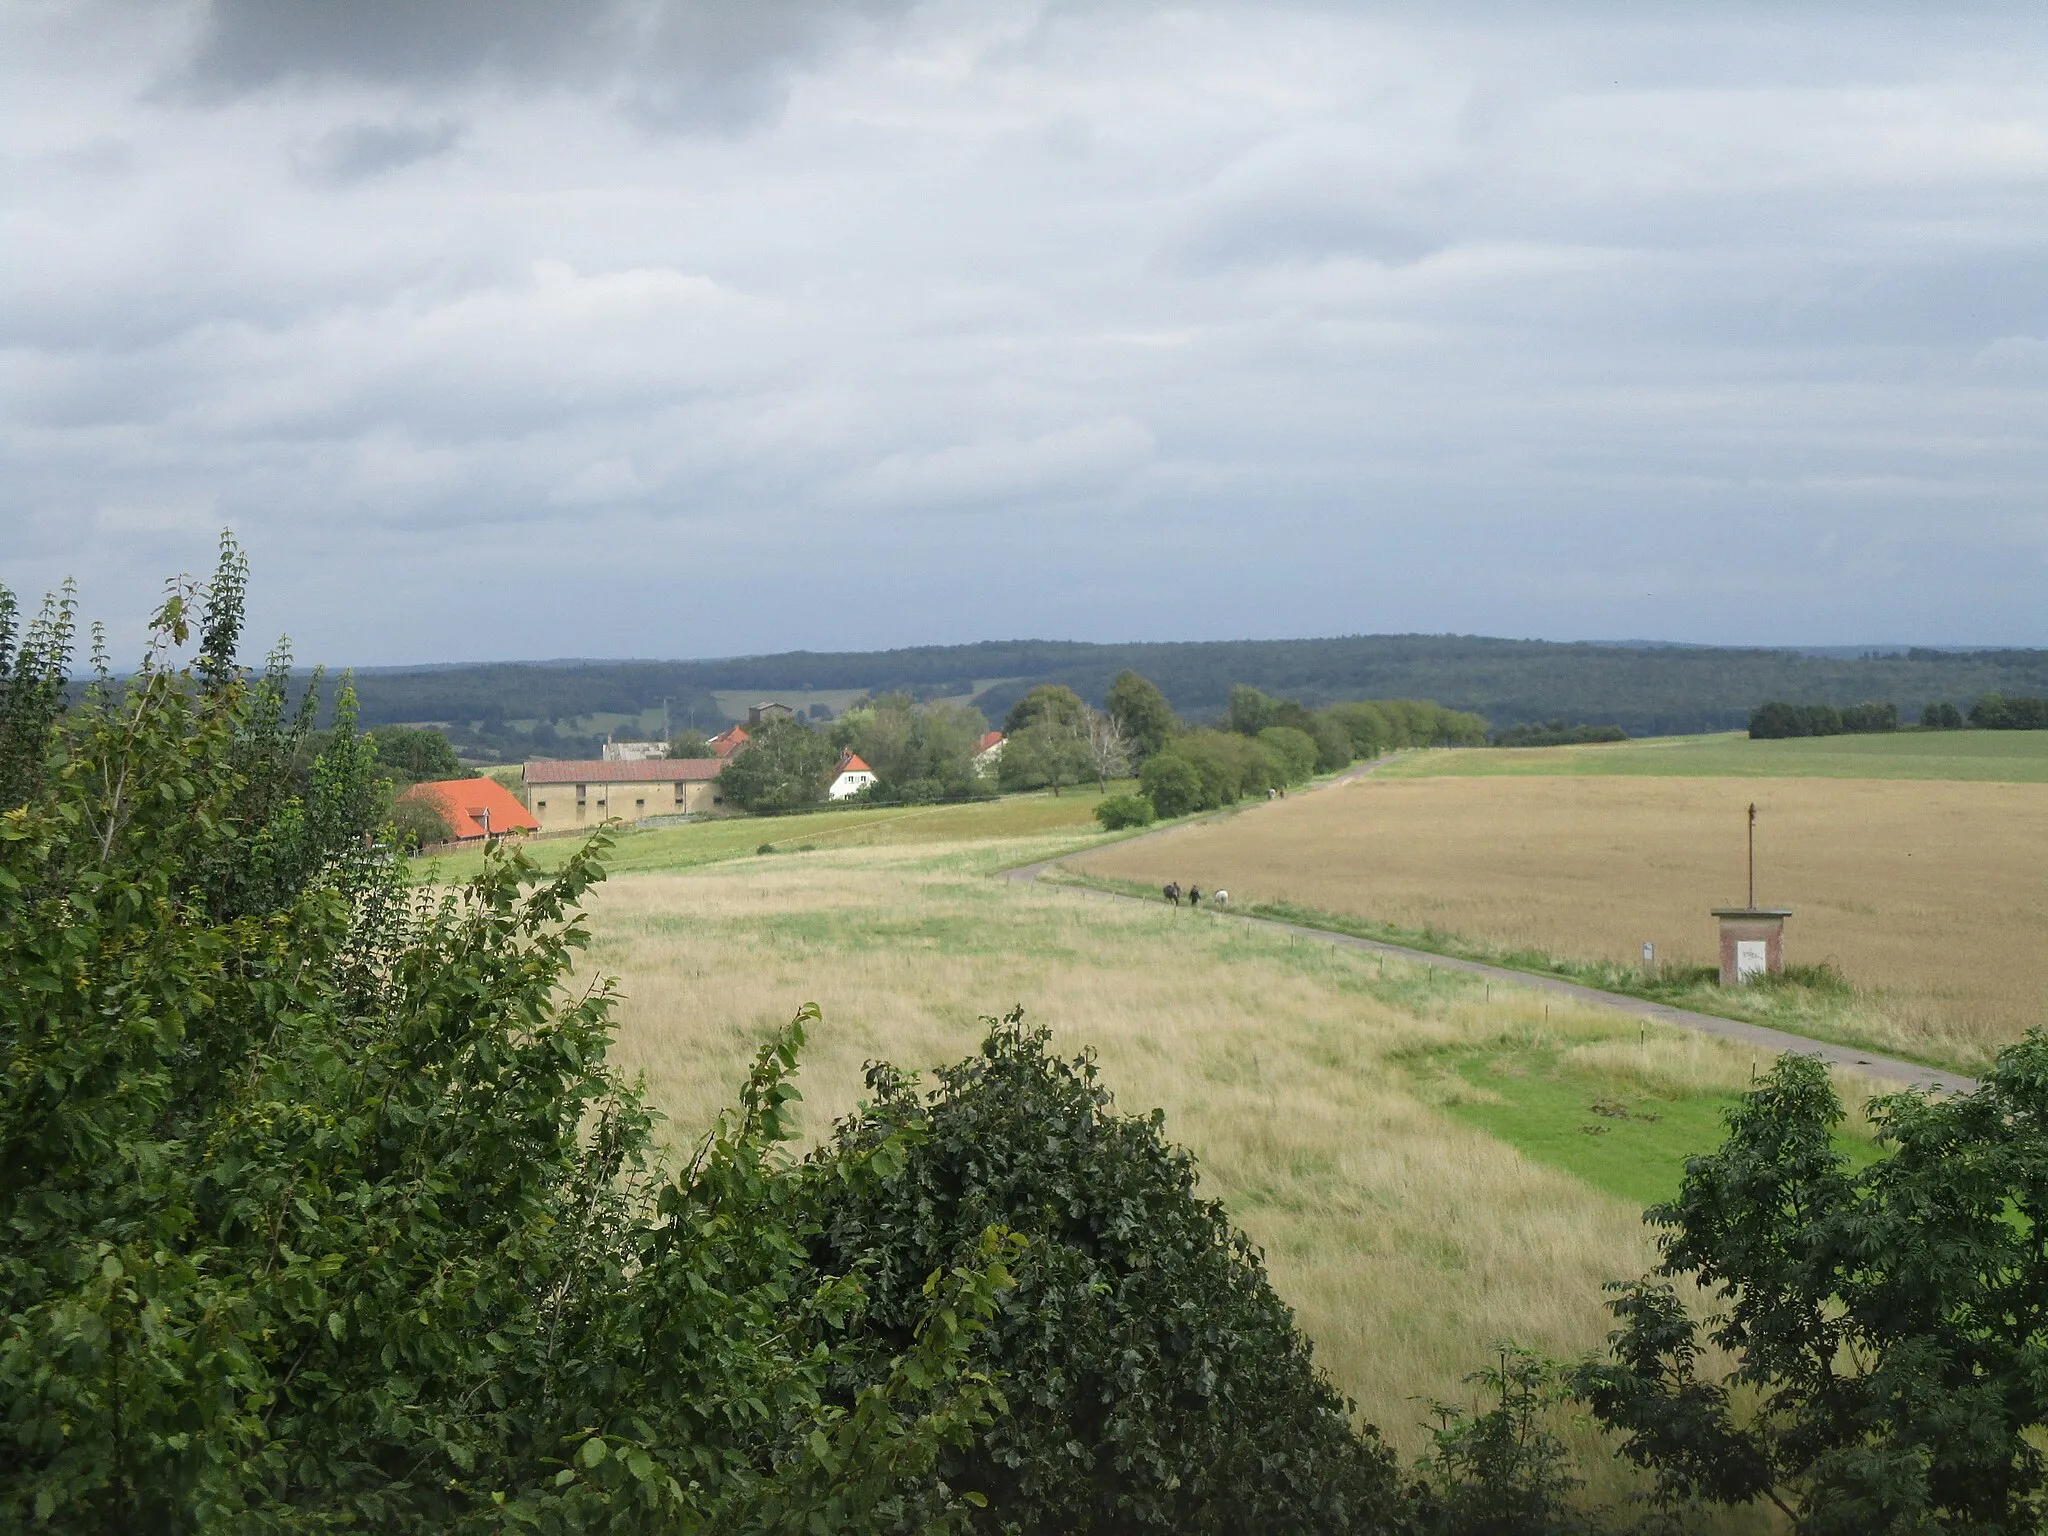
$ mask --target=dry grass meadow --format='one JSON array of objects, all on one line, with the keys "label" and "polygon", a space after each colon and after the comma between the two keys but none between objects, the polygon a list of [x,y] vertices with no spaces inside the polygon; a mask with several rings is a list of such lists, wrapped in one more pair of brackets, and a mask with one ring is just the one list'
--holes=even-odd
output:
[{"label": "dry grass meadow", "polygon": [[[1574,960],[1632,961],[1647,940],[1667,962],[1711,963],[1717,931],[1707,909],[1745,900],[1745,807],[1758,805],[1758,901],[1795,909],[1786,934],[1791,963],[1832,962],[1858,989],[1853,1033],[1866,1045],[1981,1069],[2001,1046],[2048,1018],[2048,784],[1887,779],[1490,773],[1486,777],[1377,775],[1087,856],[1075,867],[1103,877],[1159,883],[1171,878],[1227,889],[1235,902],[1277,901]],[[1429,756],[1487,759],[1478,752]]]},{"label": "dry grass meadow", "polygon": [[[926,1069],[973,1051],[981,1018],[1020,1003],[1068,1049],[1094,1048],[1124,1109],[1164,1108],[1168,1134],[1198,1154],[1204,1187],[1266,1251],[1274,1281],[1314,1339],[1326,1370],[1407,1453],[1419,1451],[1425,1398],[1465,1399],[1459,1379],[1508,1338],[1569,1358],[1605,1339],[1602,1282],[1643,1272],[1654,1256],[1638,1207],[1459,1122],[1456,1105],[1483,1093],[1440,1065],[1445,1057],[1499,1046],[1541,1049],[1604,1081],[1693,1092],[1739,1090],[1750,1078],[1748,1052],[1593,1010],[1571,1011],[1527,994],[1233,922],[989,878],[994,870],[1071,847],[1071,837],[818,851],[616,876],[593,893],[591,966],[621,980],[617,1060],[644,1075],[679,1144],[693,1140],[727,1102],[759,1040],[809,999],[824,1009],[802,1069],[807,1135],[816,1137],[857,1102],[867,1059]],[[1576,1429],[1610,1493],[1623,1477],[1582,1426]]]}]

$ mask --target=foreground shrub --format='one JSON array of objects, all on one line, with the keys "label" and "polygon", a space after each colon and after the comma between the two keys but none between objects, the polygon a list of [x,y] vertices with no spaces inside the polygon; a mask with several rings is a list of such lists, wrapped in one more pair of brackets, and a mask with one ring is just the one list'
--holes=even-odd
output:
[{"label": "foreground shrub", "polygon": [[[2039,1532],[2048,1513],[2041,1434],[2048,1428],[2048,1246],[2048,1036],[2037,1030],[2001,1054],[1993,1075],[1974,1094],[1941,1101],[1910,1093],[1877,1101],[1871,1110],[1893,1154],[1854,1174],[1830,1137],[1844,1110],[1819,1060],[1788,1055],[1730,1116],[1730,1137],[1716,1153],[1690,1161],[1679,1197],[1649,1214],[1664,1229],[1665,1258],[1656,1277],[1618,1289],[1613,1359],[1583,1367],[1576,1385],[1667,1497],[1739,1504],[1769,1498],[1806,1533]],[[1705,1331],[1686,1311],[1673,1280],[1707,1287],[1723,1308]],[[1706,1341],[1732,1355],[1735,1371],[1720,1381],[1700,1373]]]},{"label": "foreground shrub", "polygon": [[816,1260],[827,1272],[861,1271],[870,1281],[870,1320],[892,1350],[908,1346],[922,1311],[925,1277],[963,1262],[993,1220],[1012,1226],[1028,1243],[992,1327],[978,1339],[976,1359],[1003,1379],[1009,1412],[941,1461],[944,1481],[988,1493],[987,1529],[1027,1533],[1341,1531],[1389,1529],[1399,1500],[1392,1458],[1373,1431],[1353,1433],[1349,1405],[1315,1370],[1310,1346],[1270,1287],[1257,1251],[1230,1226],[1220,1206],[1196,1197],[1193,1159],[1164,1140],[1161,1118],[1118,1114],[1090,1059],[1053,1056],[1047,1030],[1024,1027],[1019,1011],[992,1026],[978,1056],[941,1072],[930,1095],[886,1064],[869,1067],[874,1101],[840,1127],[826,1158],[874,1159],[884,1146],[904,1145],[903,1163],[885,1176],[830,1191]]},{"label": "foreground shrub", "polygon": [[[16,744],[0,826],[0,1530],[83,1531],[831,1530],[954,1523],[967,1506],[931,1474],[936,1453],[1000,1406],[965,1354],[1003,1282],[1000,1241],[962,1244],[890,1355],[860,1333],[860,1285],[809,1264],[811,1181],[855,1190],[897,1151],[885,1137],[821,1170],[780,1156],[800,1024],[764,1050],[737,1111],[674,1176],[655,1161],[650,1114],[608,1066],[610,994],[569,983],[585,935],[575,904],[603,872],[595,842],[550,875],[501,852],[459,893],[419,898],[370,834],[381,801],[347,693],[305,791],[290,770],[284,661],[254,680],[236,667],[240,561],[230,547],[210,594],[182,588],[159,612],[149,655],[120,686],[102,674],[70,713],[40,681],[64,672],[64,626],[48,622],[0,649],[5,710],[0,738]],[[196,628],[203,637],[192,667],[169,665]]]},{"label": "foreground shrub", "polygon": [[1155,819],[1154,805],[1142,795],[1128,792],[1105,797],[1096,806],[1094,815],[1104,830],[1113,831],[1150,825]]}]

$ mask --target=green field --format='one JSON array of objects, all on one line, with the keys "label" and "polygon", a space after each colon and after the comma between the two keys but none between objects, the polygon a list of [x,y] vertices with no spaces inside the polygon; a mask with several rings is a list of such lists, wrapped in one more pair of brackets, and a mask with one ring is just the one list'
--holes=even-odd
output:
[{"label": "green field", "polygon": [[1594,775],[1856,778],[2048,782],[2048,731],[1907,731],[1887,734],[1753,741],[1741,733],[1640,739],[1626,742],[1573,747],[1433,750],[1408,754],[1378,771],[1388,777]]},{"label": "green field", "polygon": [[[606,864],[615,872],[674,872],[757,854],[765,843],[777,854],[918,843],[922,844],[1032,837],[1071,832],[1078,848],[1101,838],[1093,812],[1103,793],[1090,785],[1054,795],[1043,791],[963,804],[820,811],[786,816],[722,818],[640,830],[616,829],[616,845]],[[483,856],[478,850],[415,860],[415,867],[424,879],[460,879],[476,872]],[[533,839],[524,847],[541,867],[557,867],[586,841],[581,835]],[[1111,783],[1109,794],[1131,789],[1129,780]]]},{"label": "green field", "polygon": [[[1454,1119],[1514,1146],[1526,1156],[1569,1173],[1606,1192],[1643,1208],[1670,1199],[1678,1192],[1687,1160],[1716,1146],[1725,1135],[1725,1116],[1739,1101],[1738,1093],[1656,1080],[1653,1076],[1585,1066],[1551,1046],[1501,1040],[1482,1050],[1456,1050],[1419,1058],[1455,1075],[1464,1092],[1449,1094],[1445,1109]],[[1835,1143],[1853,1167],[1865,1167],[1882,1155],[1866,1124],[1859,1122],[1838,1132]],[[1641,1050],[1648,1055],[1648,1029],[1643,1029]],[[1624,1056],[1628,1042],[1618,1035]]]}]

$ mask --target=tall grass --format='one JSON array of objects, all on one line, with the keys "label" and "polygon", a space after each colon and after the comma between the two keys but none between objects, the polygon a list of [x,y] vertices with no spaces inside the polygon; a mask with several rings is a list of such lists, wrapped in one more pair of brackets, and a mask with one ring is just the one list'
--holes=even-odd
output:
[{"label": "tall grass", "polygon": [[[596,893],[593,966],[623,980],[619,1057],[643,1072],[680,1140],[708,1125],[759,1038],[807,998],[824,1007],[802,1078],[806,1132],[815,1137],[856,1102],[867,1059],[924,1069],[972,1051],[983,1033],[978,1017],[1020,1002],[1070,1049],[1093,1048],[1126,1109],[1164,1108],[1169,1133],[1200,1157],[1204,1186],[1265,1249],[1280,1293],[1295,1307],[1333,1378],[1400,1444],[1419,1449],[1423,1398],[1462,1399],[1461,1377],[1507,1336],[1563,1356],[1596,1347],[1606,1336],[1601,1282],[1642,1272],[1655,1257],[1637,1205],[1525,1155],[1448,1113],[1430,1053],[1476,1048],[1508,1036],[1565,1053],[1627,1044],[1600,1068],[1621,1080],[1728,1091],[1749,1081],[1748,1051],[1553,1003],[1417,965],[1387,962],[1229,920],[987,880],[988,869],[1060,846],[1048,838],[989,847],[881,848],[709,865],[688,874],[619,877]],[[1599,1466],[1606,1452],[1575,1428]]]}]

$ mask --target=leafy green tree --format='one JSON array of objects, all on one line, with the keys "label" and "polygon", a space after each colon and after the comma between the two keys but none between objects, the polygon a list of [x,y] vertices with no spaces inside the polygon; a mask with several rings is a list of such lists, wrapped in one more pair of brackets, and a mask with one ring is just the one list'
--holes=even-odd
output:
[{"label": "leafy green tree", "polygon": [[[0,1529],[103,1531],[778,1531],[933,1528],[959,1524],[969,1505],[933,1472],[943,1446],[969,1440],[1001,1402],[967,1354],[1006,1283],[1000,1234],[960,1247],[896,1353],[863,1334],[861,1283],[814,1267],[818,1183],[853,1190],[901,1159],[886,1136],[830,1162],[799,1166],[781,1152],[805,1016],[763,1050],[735,1113],[673,1174],[660,1166],[649,1112],[606,1063],[611,991],[570,983],[586,934],[575,907],[602,872],[600,838],[551,875],[500,852],[460,891],[418,897],[372,831],[375,757],[355,729],[349,689],[303,796],[292,771],[282,658],[253,678],[234,663],[244,571],[231,542],[210,591],[182,584],[159,611],[142,665],[118,686],[101,668],[74,710],[46,718],[0,822]],[[48,627],[31,638],[30,675],[63,675],[61,635]],[[172,664],[198,630],[198,656]]]},{"label": "leafy green tree", "polygon": [[[1729,1116],[1730,1137],[1716,1153],[1690,1161],[1678,1198],[1648,1214],[1665,1232],[1657,1277],[1619,1288],[1612,1359],[1582,1367],[1577,1387],[1667,1496],[1737,1504],[1769,1498],[1805,1533],[2036,1532],[2048,1518],[2042,1434],[2048,1427],[2048,1245],[2048,1036],[2037,1030],[2005,1051],[1979,1091],[1941,1101],[1915,1092],[1875,1101],[1871,1112],[1892,1155],[1854,1173],[1830,1136],[1844,1112],[1822,1062],[1788,1054]],[[1702,1329],[1671,1282],[1702,1286],[1719,1301],[1718,1317]],[[1707,1341],[1733,1357],[1734,1371],[1718,1381],[1703,1373]]]},{"label": "leafy green tree", "polygon": [[435,804],[419,796],[400,798],[394,802],[385,822],[386,832],[408,849],[416,849],[448,841],[453,835],[452,828]]},{"label": "leafy green tree", "polygon": [[1169,749],[1150,757],[1139,772],[1140,792],[1160,817],[1172,818],[1190,813],[1203,805],[1204,787],[1200,771],[1187,757]]},{"label": "leafy green tree", "polygon": [[729,761],[717,780],[725,799],[751,812],[777,812],[801,809],[824,801],[837,754],[829,737],[794,717],[766,719],[750,730],[750,743]]},{"label": "leafy green tree", "polygon": [[890,1350],[907,1347],[925,1310],[925,1277],[971,1260],[991,1220],[1010,1221],[1026,1240],[1010,1291],[976,1346],[978,1364],[1004,1381],[1009,1412],[942,1458],[943,1480],[989,1494],[986,1528],[1029,1535],[1081,1532],[1384,1531],[1400,1504],[1394,1461],[1373,1430],[1353,1431],[1350,1406],[1315,1368],[1310,1345],[1268,1283],[1259,1252],[1231,1227],[1219,1203],[1198,1198],[1193,1157],[1165,1140],[1162,1114],[1119,1114],[1090,1057],[1054,1056],[1048,1031],[1023,1025],[1021,1010],[990,1026],[979,1055],[941,1072],[930,1095],[887,1064],[869,1068],[872,1102],[839,1128],[827,1158],[868,1159],[892,1144],[906,1149],[891,1173],[827,1193],[817,1267],[870,1277],[870,1320]]},{"label": "leafy green tree", "polygon": [[1920,723],[1924,729],[1955,730],[1964,728],[1965,723],[1962,713],[1955,704],[1947,702],[1931,702],[1923,707]]},{"label": "leafy green tree", "polygon": [[1325,714],[1318,714],[1313,718],[1309,733],[1315,742],[1317,753],[1315,767],[1318,772],[1331,772],[1348,766],[1354,760],[1355,752],[1351,734],[1341,723]]},{"label": "leafy green tree", "polygon": [[1399,732],[1393,721],[1375,703],[1359,701],[1334,705],[1325,711],[1322,717],[1343,728],[1350,736],[1354,759],[1371,760],[1404,744],[1399,739]]},{"label": "leafy green tree", "polygon": [[1268,745],[1233,732],[1196,730],[1177,738],[1170,750],[1193,764],[1203,784],[1198,808],[1215,809],[1227,806],[1247,795],[1258,795],[1287,783],[1285,765]]},{"label": "leafy green tree", "polygon": [[1094,775],[1094,762],[1088,745],[1085,714],[1080,728],[1070,727],[1064,720],[1047,713],[1007,736],[997,767],[998,784],[1005,790],[1018,790],[1049,787],[1057,794],[1063,787],[1079,783]]},{"label": "leafy green tree", "polygon": [[1037,723],[1046,722],[1077,735],[1085,734],[1089,709],[1077,693],[1063,685],[1045,684],[1033,688],[1008,711],[1003,732],[1012,737]]},{"label": "leafy green tree", "polygon": [[705,759],[714,756],[713,752],[704,733],[693,728],[686,728],[676,733],[669,744],[666,756],[671,760]]},{"label": "leafy green tree", "polygon": [[1165,747],[1178,729],[1177,719],[1165,696],[1156,685],[1133,670],[1124,669],[1112,680],[1105,697],[1105,711],[1120,727],[1139,765]]},{"label": "leafy green tree", "polygon": [[1413,1529],[1443,1536],[1586,1536],[1602,1527],[1596,1515],[1575,1506],[1574,1495],[1584,1480],[1576,1474],[1570,1450],[1550,1426],[1553,1412],[1570,1399],[1570,1388],[1556,1364],[1511,1344],[1501,1344],[1496,1363],[1466,1376],[1465,1382],[1491,1394],[1495,1406],[1477,1414],[1441,1401],[1432,1405],[1433,1427],[1430,1450],[1419,1466],[1425,1478],[1414,1491]]},{"label": "leafy green tree", "polygon": [[1140,793],[1122,793],[1104,797],[1096,806],[1094,815],[1105,831],[1114,831],[1149,825],[1156,819],[1155,809],[1151,801]]},{"label": "leafy green tree", "polygon": [[1306,732],[1291,726],[1270,726],[1258,733],[1258,741],[1270,750],[1281,763],[1286,783],[1304,782],[1314,775],[1319,753],[1317,741]]},{"label": "leafy green tree", "polygon": [[877,774],[876,798],[922,801],[969,798],[988,793],[973,763],[978,745],[988,726],[979,711],[958,704],[920,702],[900,692],[870,700],[842,715],[831,734],[835,742],[856,752]]},{"label": "leafy green tree", "polygon": [[2048,729],[2048,697],[2007,696],[1996,694],[1987,694],[1980,697],[1971,707],[1968,718],[1970,725],[1982,729],[2002,729],[2035,730]]},{"label": "leafy green tree", "polygon": [[28,797],[42,782],[47,763],[49,733],[63,707],[68,664],[75,633],[75,593],[68,582],[61,592],[46,598],[38,615],[22,627],[15,595],[0,586],[0,807],[13,806]]},{"label": "leafy green tree", "polygon": [[370,732],[369,739],[375,750],[378,763],[393,776],[412,782],[455,779],[468,776],[468,772],[443,734],[436,730],[386,725]]}]

